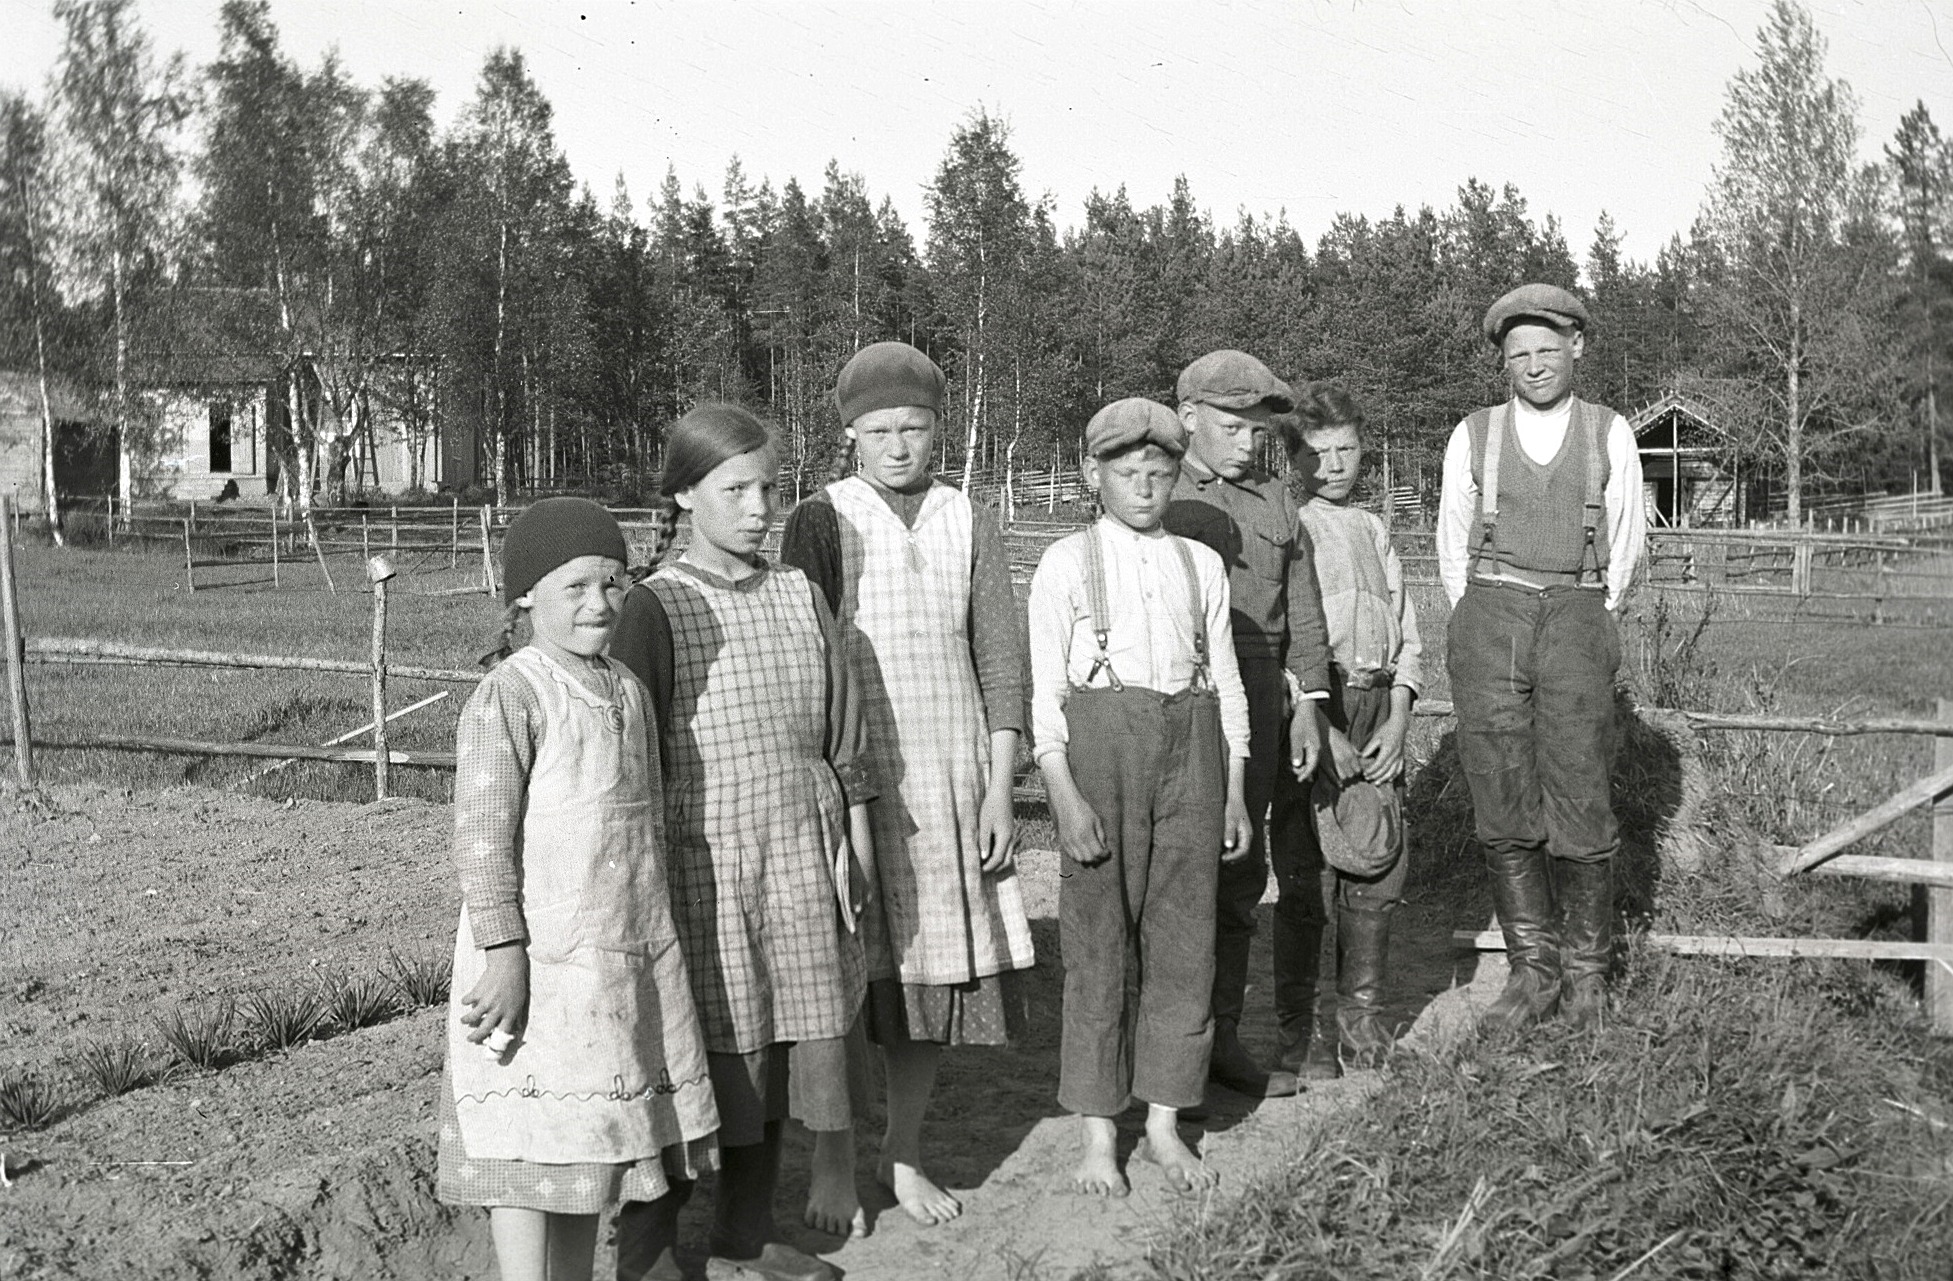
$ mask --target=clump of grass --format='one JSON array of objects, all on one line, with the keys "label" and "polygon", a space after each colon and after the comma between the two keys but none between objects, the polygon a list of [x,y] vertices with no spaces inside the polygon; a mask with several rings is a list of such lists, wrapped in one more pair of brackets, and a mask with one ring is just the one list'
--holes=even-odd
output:
[{"label": "clump of grass", "polygon": [[214,1069],[222,1066],[234,1057],[236,1049],[234,1034],[237,1010],[234,999],[228,997],[196,1005],[180,1004],[158,1018],[156,1025],[161,1038],[182,1061],[196,1067]]},{"label": "clump of grass", "polygon": [[57,1119],[61,1112],[61,1101],[53,1086],[39,1077],[23,1070],[10,1068],[0,1071],[0,1115],[11,1129],[39,1129]]},{"label": "clump of grass", "polygon": [[73,1057],[82,1074],[102,1096],[117,1097],[152,1083],[158,1075],[144,1044],[133,1039],[119,1038],[92,1041],[82,1046]]},{"label": "clump of grass", "polygon": [[244,998],[242,1012],[253,1043],[262,1050],[282,1050],[301,1043],[313,1034],[326,1014],[325,1002],[319,993],[300,990],[265,990],[251,993]]},{"label": "clump of grass", "polygon": [[399,996],[393,985],[380,975],[367,973],[351,975],[336,970],[322,976],[322,998],[327,1022],[333,1031],[343,1033],[385,1021],[399,1011]]},{"label": "clump of grass", "polygon": [[409,957],[390,949],[385,970],[408,1009],[420,1008],[445,1003],[448,999],[451,981],[452,959],[450,955],[434,952],[424,953]]}]

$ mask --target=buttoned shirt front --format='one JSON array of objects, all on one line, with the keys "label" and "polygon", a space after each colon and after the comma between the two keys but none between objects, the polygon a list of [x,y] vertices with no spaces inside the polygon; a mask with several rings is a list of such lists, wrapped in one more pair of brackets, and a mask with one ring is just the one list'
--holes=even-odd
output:
[{"label": "buttoned shirt front", "polygon": [[1198,600],[1223,733],[1232,757],[1248,756],[1248,716],[1229,620],[1229,580],[1216,554],[1187,539],[1196,579],[1191,598],[1181,558],[1163,529],[1141,533],[1107,516],[1095,524],[1102,546],[1106,583],[1108,672],[1101,663],[1093,626],[1086,533],[1074,533],[1049,547],[1032,578],[1029,600],[1033,728],[1037,758],[1068,750],[1069,738],[1063,705],[1072,687],[1110,688],[1114,672],[1121,684],[1171,695],[1188,689],[1194,680],[1196,652],[1192,600]]},{"label": "buttoned shirt front", "polygon": [[1422,691],[1422,646],[1414,610],[1405,590],[1401,561],[1381,520],[1369,511],[1315,497],[1301,505],[1297,516],[1311,535],[1334,663],[1354,677],[1369,677],[1384,671],[1394,673],[1391,683]]}]

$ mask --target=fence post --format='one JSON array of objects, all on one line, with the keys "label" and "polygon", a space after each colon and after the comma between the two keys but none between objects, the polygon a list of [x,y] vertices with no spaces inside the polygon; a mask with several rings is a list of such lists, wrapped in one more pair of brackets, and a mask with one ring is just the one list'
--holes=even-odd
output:
[{"label": "fence post", "polygon": [[115,538],[115,497],[112,493],[107,496],[107,518],[106,522],[107,540],[109,547],[113,549]]},{"label": "fence post", "polygon": [[396,572],[391,560],[386,554],[368,558],[366,568],[373,592],[373,617],[371,650],[374,721],[373,734],[376,799],[386,799],[389,794],[389,751],[387,738],[386,687],[386,631],[388,582]]},{"label": "fence post", "polygon": [[280,559],[278,514],[275,500],[270,511],[271,547],[272,560],[274,575],[274,588],[279,587]]},{"label": "fence post", "polygon": [[451,546],[450,569],[454,571],[458,566],[459,534],[458,498],[454,496],[451,500]]},{"label": "fence post", "polygon": [[1811,542],[1800,538],[1793,545],[1793,556],[1791,576],[1792,593],[1801,598],[1808,597],[1811,592],[1813,546]]},{"label": "fence post", "polygon": [[3,614],[16,762],[20,787],[31,790],[35,784],[30,717],[24,677],[24,639],[19,613],[13,531],[14,499],[12,493],[0,493],[0,557],[0,614]]},{"label": "fence post", "polygon": [[390,548],[396,550],[399,545],[399,528],[397,506],[390,506]]},{"label": "fence post", "polygon": [[190,594],[194,594],[196,588],[194,580],[194,564],[192,548],[192,520],[186,517],[183,522],[183,542],[185,554],[186,574]]},{"label": "fence post", "polygon": [[362,510],[361,517],[362,555],[366,560],[371,560],[369,522],[367,513]]},{"label": "fence post", "polygon": [[[1953,1032],[1953,967],[1943,960],[1930,960],[1925,963],[1925,1009],[1934,1030],[1942,1034]],[[1953,890],[1930,888],[1923,891],[1926,896],[1926,943],[1953,944]],[[1932,834],[1931,857],[1935,863],[1953,864],[1953,792],[1937,797],[1932,808]],[[1953,736],[1941,735],[1933,738],[1935,773],[1953,766]],[[1936,719],[1953,724],[1953,699],[1939,698]]]},{"label": "fence post", "polygon": [[482,547],[484,588],[487,595],[492,598],[497,594],[496,574],[492,554],[492,526],[493,522],[492,507],[484,504],[480,512]]}]

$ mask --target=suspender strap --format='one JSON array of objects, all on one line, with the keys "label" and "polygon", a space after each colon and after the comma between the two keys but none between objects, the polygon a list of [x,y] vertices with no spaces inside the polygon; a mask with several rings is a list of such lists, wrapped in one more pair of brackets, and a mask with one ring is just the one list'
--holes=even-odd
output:
[{"label": "suspender strap", "polygon": [[1492,574],[1496,572],[1495,532],[1498,510],[1499,467],[1505,429],[1512,416],[1511,402],[1507,401],[1489,411],[1484,441],[1479,490],[1480,508],[1480,537],[1472,568],[1473,573]]},{"label": "suspender strap", "polygon": [[1113,690],[1123,690],[1123,684],[1112,666],[1108,650],[1110,616],[1103,549],[1098,528],[1095,523],[1086,530],[1088,603],[1091,624],[1098,651],[1086,678],[1087,686],[1103,669]]},{"label": "suspender strap", "polygon": [[1575,399],[1569,430],[1578,429],[1583,432],[1586,449],[1586,469],[1583,519],[1584,541],[1578,578],[1583,579],[1591,568],[1596,583],[1604,581],[1598,546],[1598,531],[1603,521],[1603,471],[1607,447],[1606,432],[1611,425],[1597,409]]},{"label": "suspender strap", "polygon": [[1206,623],[1195,566],[1187,541],[1181,537],[1169,534],[1169,538],[1178,553],[1179,560],[1186,579],[1194,649],[1194,667],[1192,689],[1213,690]]}]

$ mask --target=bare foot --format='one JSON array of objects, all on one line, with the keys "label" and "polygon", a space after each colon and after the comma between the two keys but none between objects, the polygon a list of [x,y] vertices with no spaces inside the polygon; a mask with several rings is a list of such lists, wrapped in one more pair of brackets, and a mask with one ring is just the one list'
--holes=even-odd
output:
[{"label": "bare foot", "polygon": [[1128,1195],[1128,1185],[1118,1166],[1116,1152],[1116,1130],[1111,1118],[1081,1117],[1084,1127],[1084,1150],[1072,1176],[1072,1190],[1084,1195],[1121,1198]]},{"label": "bare foot", "polygon": [[878,1169],[878,1180],[893,1193],[901,1207],[912,1219],[925,1226],[935,1226],[960,1216],[962,1209],[960,1201],[952,1194],[938,1186],[916,1167],[884,1156]]},{"label": "bare foot", "polygon": [[804,1223],[815,1230],[856,1239],[867,1236],[867,1224],[854,1179],[854,1155],[853,1132],[849,1131],[816,1131],[808,1198],[804,1214]]},{"label": "bare foot", "polygon": [[1134,1158],[1148,1161],[1160,1167],[1170,1188],[1175,1192],[1184,1195],[1213,1188],[1218,1184],[1219,1176],[1203,1163],[1182,1141],[1176,1131],[1168,1129],[1162,1134],[1149,1125],[1147,1136],[1134,1148]]}]

